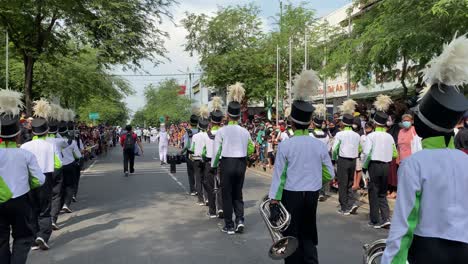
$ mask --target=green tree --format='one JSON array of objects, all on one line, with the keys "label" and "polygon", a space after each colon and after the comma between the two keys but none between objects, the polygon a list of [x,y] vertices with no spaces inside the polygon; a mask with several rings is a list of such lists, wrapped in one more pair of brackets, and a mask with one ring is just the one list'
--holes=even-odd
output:
[{"label": "green tree", "polygon": [[[463,33],[468,31],[467,15],[468,11],[468,0],[387,0],[379,2],[353,19],[353,28],[350,39],[346,34],[337,35],[338,42],[331,43],[336,47],[332,50],[327,68],[327,73],[332,76],[338,74],[343,71],[343,67],[349,62],[354,81],[361,81],[367,84],[372,73],[376,74],[381,81],[399,79],[404,92],[404,98],[408,93],[408,82],[420,87],[423,81],[420,71],[433,56],[441,51],[442,44],[451,40],[457,31]],[[362,1],[356,1],[357,5]]]},{"label": "green tree", "polygon": [[26,108],[29,114],[32,108],[34,65],[43,56],[65,55],[69,52],[68,42],[73,38],[82,45],[87,44],[99,49],[97,55],[99,62],[109,65],[114,64],[138,65],[142,59],[149,59],[156,63],[166,54],[163,44],[167,34],[159,28],[163,16],[172,17],[167,9],[175,0],[79,0],[70,1],[66,0],[52,0],[48,1],[40,0],[0,0],[0,25],[8,31],[12,42],[21,56],[24,69],[24,88]]},{"label": "green tree", "polygon": [[191,101],[187,97],[178,94],[180,90],[180,87],[174,79],[169,79],[162,82],[157,86],[149,85],[145,88],[145,95],[146,103],[143,109],[136,112],[131,123],[142,125],[144,124],[154,126],[159,125],[160,121],[159,118],[162,117],[168,118],[169,122],[175,122],[186,121],[189,119],[191,108]]},{"label": "green tree", "polygon": [[113,100],[108,98],[98,97],[92,97],[88,102],[88,103],[79,107],[78,112],[81,121],[84,121],[88,123],[92,123],[94,121],[89,119],[89,113],[99,113],[99,120],[96,122],[112,125],[117,125],[124,126],[128,120],[129,116],[129,109],[126,107],[124,102],[117,100]]}]

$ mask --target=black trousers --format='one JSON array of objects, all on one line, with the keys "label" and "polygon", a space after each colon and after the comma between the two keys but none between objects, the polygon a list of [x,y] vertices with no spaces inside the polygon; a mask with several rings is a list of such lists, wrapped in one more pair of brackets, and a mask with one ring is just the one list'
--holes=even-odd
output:
[{"label": "black trousers", "polygon": [[319,191],[298,192],[283,190],[282,201],[281,201],[287,210],[291,215],[291,221],[289,226],[283,234],[285,236],[293,236],[299,240],[299,246],[295,253],[285,259],[285,264],[318,264],[318,255],[317,251],[318,237],[316,219],[316,215]]},{"label": "black trousers", "polygon": [[371,161],[368,168],[369,176],[369,183],[368,187],[369,197],[370,217],[370,221],[374,223],[378,223],[381,221],[385,221],[390,219],[390,211],[387,199],[388,177],[389,173],[390,163],[381,162],[375,161]]},{"label": "black trousers", "polygon": [[458,264],[464,264],[468,263],[468,244],[456,241],[447,240],[439,238],[422,237],[415,235],[412,242],[408,255],[408,262],[411,264],[439,264],[443,263]]},{"label": "black trousers", "polygon": [[236,222],[240,221],[244,221],[244,206],[242,190],[244,182],[247,162],[245,157],[243,158],[224,158],[223,156],[220,166],[220,176],[221,180],[223,204],[224,218],[226,227],[231,228],[235,227],[232,219],[232,215],[234,210]]},{"label": "black trousers", "polygon": [[206,190],[208,202],[209,210],[209,214],[215,215],[217,211],[216,208],[216,202],[214,188],[216,174],[216,170],[212,168],[210,162],[206,162],[204,167],[203,180],[202,180],[205,191]]},{"label": "black trousers", "polygon": [[354,178],[356,165],[356,159],[351,159],[339,157],[337,161],[337,173],[338,185],[339,201],[341,208],[341,210],[345,211],[350,210],[355,203],[355,197],[352,188],[354,182]]},{"label": "black trousers", "polygon": [[31,203],[33,208],[34,220],[33,224],[35,229],[36,237],[42,237],[47,243],[52,233],[52,220],[51,215],[52,199],[53,177],[53,173],[44,173],[45,177],[45,183],[40,187],[30,191],[30,195]]},{"label": "black trousers", "polygon": [[[25,264],[31,247],[34,241],[33,212],[28,195],[26,194],[19,197],[11,199],[0,205],[0,264]],[[13,239],[12,249],[10,252],[10,232]]]},{"label": "black trousers", "polygon": [[204,163],[200,160],[197,160],[193,161],[193,166],[195,182],[195,189],[197,193],[198,201],[199,202],[203,202],[204,204],[203,186],[202,179],[203,181],[204,167]]},{"label": "black trousers", "polygon": [[78,192],[80,179],[81,177],[81,170],[84,165],[84,161],[83,158],[80,158],[79,163],[76,167],[76,179],[74,189],[74,196],[76,197]]},{"label": "black trousers", "polygon": [[191,193],[196,192],[195,186],[194,169],[193,161],[189,159],[189,155],[187,154],[186,158],[187,170],[189,185],[189,189]]},{"label": "black trousers", "polygon": [[52,222],[55,223],[57,222],[58,216],[63,205],[62,206],[63,184],[63,169],[59,169],[61,170],[56,170],[54,173],[52,187],[52,199],[51,212]]},{"label": "black trousers", "polygon": [[[134,168],[135,152],[133,149],[125,149],[123,150],[124,166],[124,172],[128,172],[132,173],[134,172]],[[130,171],[128,170],[129,168],[130,165]]]},{"label": "black trousers", "polygon": [[74,162],[71,163],[62,167],[63,175],[63,179],[62,190],[61,205],[60,209],[64,204],[68,207],[70,207],[74,193],[75,188],[76,176],[76,167],[74,163]]}]

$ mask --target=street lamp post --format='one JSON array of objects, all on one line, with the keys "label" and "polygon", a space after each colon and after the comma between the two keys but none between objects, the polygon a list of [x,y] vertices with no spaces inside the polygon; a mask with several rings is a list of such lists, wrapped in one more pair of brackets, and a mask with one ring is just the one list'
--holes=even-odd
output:
[{"label": "street lamp post", "polygon": [[280,124],[279,123],[279,79],[280,65],[279,67],[280,59],[280,52],[278,44],[277,46],[277,73],[276,90],[276,125]]}]

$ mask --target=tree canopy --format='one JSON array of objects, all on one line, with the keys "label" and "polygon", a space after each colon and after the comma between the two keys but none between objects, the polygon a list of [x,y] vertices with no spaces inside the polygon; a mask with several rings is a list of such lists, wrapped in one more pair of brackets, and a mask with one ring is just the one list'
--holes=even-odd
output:
[{"label": "tree canopy", "polygon": [[175,79],[167,79],[156,86],[154,85],[148,85],[145,89],[144,93],[146,101],[144,108],[136,112],[133,117],[132,124],[142,126],[146,124],[148,126],[156,126],[160,124],[160,117],[164,117],[169,122],[173,122],[188,121],[191,111],[191,101],[185,96],[179,94],[181,88]]}]

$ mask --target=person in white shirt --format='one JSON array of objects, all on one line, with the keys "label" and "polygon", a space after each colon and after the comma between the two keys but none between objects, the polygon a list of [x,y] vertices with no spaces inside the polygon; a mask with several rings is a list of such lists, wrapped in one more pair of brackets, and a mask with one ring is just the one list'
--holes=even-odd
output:
[{"label": "person in white shirt", "polygon": [[153,128],[151,129],[150,142],[155,143],[157,141],[158,131],[156,128]]},{"label": "person in white shirt", "polygon": [[415,111],[414,125],[417,133],[422,139],[422,150],[415,153],[402,161],[398,173],[399,178],[396,203],[386,247],[381,261],[382,264],[403,264],[407,261],[411,264],[423,263],[428,264],[466,264],[468,260],[468,155],[460,150],[455,149],[453,127],[468,109],[468,101],[461,88],[468,83],[468,74],[467,70],[468,60],[466,53],[468,49],[468,40],[464,34],[445,46],[441,56],[432,60],[425,70],[424,79],[428,88],[427,93],[423,94]]},{"label": "person in white shirt", "polygon": [[159,141],[159,156],[161,163],[161,165],[167,164],[167,159],[168,143],[169,139],[168,135],[166,131],[165,124],[162,124],[161,123],[159,135],[158,133],[157,138]]},{"label": "person in white shirt", "polygon": [[392,103],[391,97],[384,95],[379,95],[374,103],[377,111],[374,117],[374,122],[376,126],[375,131],[367,136],[363,152],[364,163],[363,168],[368,170],[370,179],[368,188],[369,192],[370,219],[369,226],[376,228],[384,228],[390,226],[390,210],[388,204],[387,198],[388,178],[391,159],[398,157],[398,154],[393,137],[386,131],[386,122],[389,116],[385,113]]},{"label": "person in white shirt", "polygon": [[[22,94],[6,89],[0,91],[0,205],[0,263],[6,263],[25,264],[32,244],[34,243],[35,232],[33,229],[33,211],[28,194],[31,190],[35,190],[45,183],[45,176],[42,171],[34,154],[27,150],[17,148],[17,142],[20,138],[21,133],[19,119],[19,111],[23,104],[21,101]],[[10,237],[14,238],[12,243]]]},{"label": "person in white shirt", "polygon": [[[200,205],[205,205],[205,196],[209,196],[204,191],[203,183],[206,177],[204,177],[205,167],[205,163],[202,158],[203,152],[206,148],[207,140],[208,136],[206,131],[208,127],[209,121],[208,119],[209,113],[208,109],[205,105],[200,108],[200,114],[199,118],[198,123],[199,132],[193,135],[191,143],[192,143],[191,151],[194,170],[195,184],[195,188],[197,193],[198,203]],[[216,216],[214,214],[210,216]]]},{"label": "person in white shirt", "polygon": [[[323,131],[322,126],[324,125],[326,114],[326,106],[323,104],[319,104],[315,106],[314,117],[309,127],[309,135],[317,139],[322,142],[326,145],[328,151],[330,152],[331,150],[330,138],[328,134]],[[329,182],[325,182],[320,191],[319,200],[320,202],[326,201],[327,197],[326,193],[329,188]]]},{"label": "person in white shirt", "polygon": [[224,215],[222,203],[222,193],[219,180],[217,167],[216,169],[211,166],[211,162],[213,158],[214,144],[214,140],[217,133],[220,128],[221,123],[224,115],[222,111],[222,101],[220,97],[213,97],[212,102],[212,111],[210,116],[211,124],[211,128],[207,132],[207,137],[205,137],[205,148],[202,153],[202,157],[205,162],[205,166],[204,177],[205,175],[204,187],[207,192],[209,210],[208,214],[210,218],[218,217],[223,219]]},{"label": "person in white shirt", "polygon": [[50,112],[50,104],[44,100],[34,101],[33,111],[36,118],[31,122],[33,138],[32,141],[27,142],[22,145],[21,148],[29,151],[34,154],[43,173],[46,177],[45,183],[39,188],[30,193],[35,213],[36,227],[37,232],[36,235],[35,243],[32,248],[34,250],[40,249],[45,250],[49,249],[48,243],[52,232],[51,209],[52,199],[53,177],[54,171],[61,168],[61,160],[56,153],[54,144],[46,141],[46,137],[49,130],[47,119]]},{"label": "person in white shirt", "polygon": [[[244,182],[247,165],[247,157],[254,153],[255,146],[250,137],[250,133],[244,128],[237,124],[241,115],[241,103],[246,92],[240,82],[230,86],[228,97],[230,101],[227,113],[229,117],[229,121],[228,125],[221,128],[216,134],[214,144],[214,149],[215,157],[211,163],[212,167],[216,169],[219,165],[223,199],[223,206],[225,225],[221,231],[231,235],[236,233],[234,232],[242,233],[245,227],[244,216],[244,206],[242,190]],[[235,214],[235,223],[232,218],[233,210]]]},{"label": "person in white shirt", "polygon": [[[314,108],[308,101],[311,94],[318,90],[321,81],[313,70],[304,71],[295,81],[293,89],[295,97],[293,102],[290,117],[295,136],[279,144],[275,162],[274,173],[269,193],[270,203],[270,221],[276,223],[280,218],[279,202],[282,203],[291,216],[291,221],[287,229],[281,234],[285,237],[290,236],[297,238],[299,243],[298,249],[289,256],[285,256],[285,263],[304,263],[319,264],[317,251],[318,239],[316,212],[318,203],[319,191],[325,182],[330,181],[334,176],[334,171],[327,147],[324,143],[314,137],[310,137],[308,129]],[[282,252],[274,252],[280,254]]]},{"label": "person in white shirt", "polygon": [[333,160],[335,160],[337,164],[337,174],[339,198],[340,208],[337,213],[345,215],[355,214],[358,208],[354,192],[352,188],[354,182],[354,178],[356,166],[356,160],[359,154],[360,142],[360,135],[352,130],[352,126],[354,122],[354,118],[353,116],[356,104],[355,100],[349,99],[345,101],[340,107],[343,114],[342,119],[343,130],[337,133],[334,139],[332,155]]},{"label": "person in white shirt", "polygon": [[[74,193],[76,183],[77,175],[77,166],[79,166],[78,162],[81,157],[81,153],[78,147],[73,135],[74,127],[74,121],[69,121],[67,122],[61,122],[59,126],[59,132],[62,136],[67,142],[68,146],[62,149],[63,163],[63,175],[62,198],[62,210],[68,213],[73,213],[70,207]],[[73,120],[70,117],[69,120]]]}]

